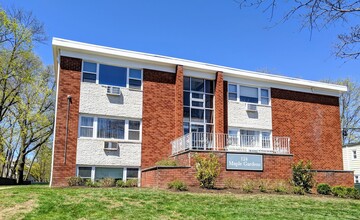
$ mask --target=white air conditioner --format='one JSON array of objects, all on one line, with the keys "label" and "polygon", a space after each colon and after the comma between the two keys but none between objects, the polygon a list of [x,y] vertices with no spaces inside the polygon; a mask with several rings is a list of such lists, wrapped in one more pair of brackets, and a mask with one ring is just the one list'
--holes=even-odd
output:
[{"label": "white air conditioner", "polygon": [[250,111],[257,112],[257,105],[256,104],[246,103],[246,111]]},{"label": "white air conditioner", "polygon": [[121,95],[121,91],[120,87],[112,86],[107,86],[107,94],[110,95],[114,95],[119,96]]},{"label": "white air conditioner", "polygon": [[104,150],[118,150],[119,143],[117,142],[113,142],[107,141],[105,142],[104,143]]}]

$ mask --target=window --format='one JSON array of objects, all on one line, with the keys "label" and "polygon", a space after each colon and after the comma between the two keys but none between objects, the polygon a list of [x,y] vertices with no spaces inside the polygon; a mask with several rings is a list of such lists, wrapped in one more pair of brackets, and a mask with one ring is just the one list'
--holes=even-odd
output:
[{"label": "window", "polygon": [[354,183],[360,183],[360,180],[358,179],[360,179],[358,175],[355,175],[354,178]]},{"label": "window", "polygon": [[112,178],[114,178],[116,180],[122,180],[123,178],[123,168],[110,168],[96,167],[95,170],[95,180],[97,180],[109,177]]},{"label": "window", "polygon": [[138,169],[136,168],[127,168],[127,172],[126,179],[137,179],[138,177]]},{"label": "window", "polygon": [[138,69],[130,69],[129,72],[129,88],[136,89],[141,89],[142,81],[141,82],[142,76],[142,71]]},{"label": "window", "polygon": [[258,103],[258,88],[253,87],[241,86],[240,87],[240,101],[243,102]]},{"label": "window", "polygon": [[269,105],[269,90],[267,89],[261,89],[261,104],[265,105]]},{"label": "window", "polygon": [[91,117],[81,117],[80,128],[80,137],[93,137],[93,123],[94,119]]},{"label": "window", "polygon": [[91,179],[91,172],[92,168],[90,167],[79,167],[78,170],[78,176],[85,179]]},{"label": "window", "polygon": [[102,84],[116,86],[126,87],[127,77],[127,68],[112,66],[108,65],[100,64],[99,73],[99,83]]},{"label": "window", "polygon": [[228,89],[228,96],[229,100],[233,100],[236,101],[237,99],[237,85],[229,84]]},{"label": "window", "polygon": [[140,140],[140,121],[131,121],[130,119],[129,124],[128,139],[131,140]]},{"label": "window", "polygon": [[353,159],[357,159],[357,154],[356,150],[353,150]]},{"label": "window", "polygon": [[230,145],[235,146],[233,145],[244,147],[248,147],[267,148],[271,148],[271,131],[250,130],[241,129],[237,128],[229,128],[229,136],[228,140]]},{"label": "window", "polygon": [[120,139],[124,139],[124,132],[125,124],[125,120],[109,119],[103,118],[99,118],[98,121],[97,137],[100,138],[109,138]]},{"label": "window", "polygon": [[95,63],[87,62],[83,62],[83,67],[82,80],[83,82],[96,83],[97,68],[97,64]]}]

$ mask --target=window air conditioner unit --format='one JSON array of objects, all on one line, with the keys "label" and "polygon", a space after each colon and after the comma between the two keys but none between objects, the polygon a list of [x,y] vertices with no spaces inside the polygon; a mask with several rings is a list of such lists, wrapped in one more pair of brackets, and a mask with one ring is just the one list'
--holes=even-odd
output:
[{"label": "window air conditioner unit", "polygon": [[246,111],[258,112],[257,111],[257,106],[258,105],[254,104],[247,103],[246,106]]},{"label": "window air conditioner unit", "polygon": [[119,146],[118,142],[110,142],[106,141],[105,143],[104,141],[104,150],[118,150],[118,144]]},{"label": "window air conditioner unit", "polygon": [[119,96],[121,95],[121,91],[120,87],[112,86],[107,86],[107,94],[110,95],[114,95]]}]

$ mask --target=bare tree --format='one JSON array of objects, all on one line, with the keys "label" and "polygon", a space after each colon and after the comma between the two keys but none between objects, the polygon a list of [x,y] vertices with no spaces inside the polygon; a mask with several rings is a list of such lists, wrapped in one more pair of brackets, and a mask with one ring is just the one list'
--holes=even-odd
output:
[{"label": "bare tree", "polygon": [[270,13],[270,17],[272,19],[280,4],[285,10],[280,21],[282,22],[286,21],[295,16],[301,18],[303,22],[303,27],[309,27],[311,31],[314,29],[320,29],[325,28],[329,25],[340,22],[343,24],[347,24],[350,28],[349,33],[338,34],[338,41],[336,45],[336,55],[342,58],[355,59],[359,57],[360,53],[360,28],[359,24],[360,6],[360,1],[356,0],[296,0],[292,1],[266,0],[236,0],[240,7],[253,7],[260,8],[265,12]]}]

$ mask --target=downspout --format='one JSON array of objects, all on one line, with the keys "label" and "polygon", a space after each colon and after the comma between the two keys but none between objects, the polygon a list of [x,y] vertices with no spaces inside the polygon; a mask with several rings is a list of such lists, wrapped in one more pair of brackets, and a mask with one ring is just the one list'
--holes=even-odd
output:
[{"label": "downspout", "polygon": [[66,160],[67,148],[68,132],[68,124],[69,120],[70,106],[72,103],[72,99],[71,95],[68,95],[67,98],[67,106],[66,123],[66,132],[65,136],[64,153],[64,165],[66,164]]}]

